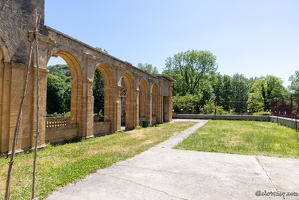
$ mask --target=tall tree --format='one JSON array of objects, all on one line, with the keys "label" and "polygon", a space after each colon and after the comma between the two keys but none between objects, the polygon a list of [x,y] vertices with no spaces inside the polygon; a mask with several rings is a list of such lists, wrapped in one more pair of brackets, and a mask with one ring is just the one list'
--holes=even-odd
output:
[{"label": "tall tree", "polygon": [[222,75],[219,73],[217,73],[217,78],[215,82],[214,83],[214,88],[215,100],[218,106],[222,106],[224,110],[229,111],[231,107],[232,90],[231,87],[231,77],[227,75]]},{"label": "tall tree", "polygon": [[250,85],[249,80],[242,74],[236,73],[238,74],[233,75],[231,83],[232,91],[232,101],[233,107],[236,113],[245,113],[247,110],[247,102],[249,93]]},{"label": "tall tree", "polygon": [[94,102],[94,113],[98,113],[102,112],[103,115],[104,109],[104,80],[102,75],[99,69],[96,69],[95,72],[93,84],[93,88]]},{"label": "tall tree", "polygon": [[139,63],[137,64],[137,68],[138,68],[148,73],[153,75],[155,74],[159,74],[159,72],[157,68],[151,64],[146,64],[148,63],[142,64],[143,63]]},{"label": "tall tree", "polygon": [[66,91],[68,88],[68,84],[60,77],[52,74],[48,74],[47,94],[47,104],[46,109],[48,114],[59,113],[69,112],[69,107],[66,107],[66,99],[65,97]]},{"label": "tall tree", "polygon": [[283,85],[283,81],[279,78],[275,76],[271,75],[267,75],[266,77],[261,77],[254,82],[251,88],[251,89],[248,102],[251,109],[255,106],[255,110],[260,110],[261,105],[263,107],[263,111],[269,111],[270,109],[270,105],[271,101],[286,96],[287,92]]},{"label": "tall tree", "polygon": [[[99,69],[96,69],[95,72],[93,84],[93,88],[94,104],[94,113],[99,113],[104,114],[104,79]],[[99,47],[94,48],[97,50],[105,53],[108,54],[107,50]]]},{"label": "tall tree", "polygon": [[296,70],[294,74],[293,75],[289,77],[289,81],[291,81],[291,85],[287,88],[293,93],[297,96],[299,96],[299,70]]},{"label": "tall tree", "polygon": [[182,52],[174,55],[173,57],[168,57],[166,60],[166,66],[163,73],[167,74],[178,81],[173,85],[178,85],[174,87],[175,92],[184,95],[188,93],[193,94],[200,92],[200,86],[202,85],[212,77],[214,76],[217,69],[216,56],[211,53],[212,52],[206,51],[202,51],[192,50],[190,51]]},{"label": "tall tree", "polygon": [[264,102],[261,90],[261,85],[263,85],[263,84],[262,80],[256,80],[252,85],[250,89],[250,91],[248,99],[248,108],[252,113],[256,112],[260,112],[264,110]]}]

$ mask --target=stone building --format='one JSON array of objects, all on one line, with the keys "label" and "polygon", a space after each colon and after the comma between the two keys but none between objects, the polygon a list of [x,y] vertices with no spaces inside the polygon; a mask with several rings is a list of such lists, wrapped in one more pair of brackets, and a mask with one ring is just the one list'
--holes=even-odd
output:
[{"label": "stone building", "polygon": [[[171,121],[172,117],[172,85],[173,79],[164,75],[151,75],[133,66],[128,62],[123,61],[108,54],[98,51],[94,48],[54,29],[44,25],[44,0],[0,0],[0,153],[6,153],[11,151],[13,137],[15,130],[27,74],[27,66],[29,66],[28,86],[21,116],[17,147],[17,151],[30,150],[34,145],[37,123],[39,127],[39,133],[38,143],[40,147],[49,142],[55,142],[76,137],[87,138],[96,135],[111,133],[120,130],[122,123],[127,130],[133,129],[143,121],[153,124]],[[47,63],[52,56],[59,56],[64,59],[70,69],[71,75],[71,116],[67,118],[46,118],[47,71]],[[104,89],[105,93],[104,104],[104,122],[94,122],[94,99],[92,89],[94,74],[96,69],[100,70],[104,78]],[[38,26],[38,32],[35,37],[34,30],[35,8],[41,17]],[[33,50],[31,62],[29,63],[31,45],[36,37],[38,41],[38,51]],[[37,81],[39,85],[39,99],[37,95]],[[39,110],[39,121],[37,121],[37,110]],[[39,76],[37,79],[37,65],[39,69]],[[39,102],[39,109],[37,109],[37,102]]]}]

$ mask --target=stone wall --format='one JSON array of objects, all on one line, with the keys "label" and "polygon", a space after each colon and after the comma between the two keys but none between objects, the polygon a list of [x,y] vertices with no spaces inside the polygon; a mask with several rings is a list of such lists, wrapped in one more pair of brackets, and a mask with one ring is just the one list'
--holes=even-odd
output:
[{"label": "stone wall", "polygon": [[267,115],[262,116],[264,115],[259,116],[255,115],[217,115],[199,114],[178,114],[174,113],[173,116],[174,119],[210,119],[227,120],[241,120],[258,121],[270,121],[270,117]]},{"label": "stone wall", "polygon": [[46,139],[45,137],[46,143],[58,143],[74,139],[75,138],[77,138],[78,132],[78,127],[75,125],[71,126],[62,127],[52,128],[47,128],[46,131]]},{"label": "stone wall", "polygon": [[279,123],[279,124],[292,128],[296,129],[297,128],[298,130],[299,124],[299,120],[287,118],[272,116],[270,118],[271,123],[272,122]]},{"label": "stone wall", "polygon": [[101,136],[106,135],[111,133],[110,126],[110,122],[95,122],[94,125],[94,136]]},{"label": "stone wall", "polygon": [[27,64],[28,62],[28,57],[30,46],[29,40],[28,35],[29,37],[28,31],[33,31],[34,23],[34,11],[36,7],[39,16],[41,14],[40,27],[39,31],[43,32],[44,24],[44,0],[0,0],[0,30],[6,30],[4,31],[0,31],[0,39],[6,46],[12,62]]}]

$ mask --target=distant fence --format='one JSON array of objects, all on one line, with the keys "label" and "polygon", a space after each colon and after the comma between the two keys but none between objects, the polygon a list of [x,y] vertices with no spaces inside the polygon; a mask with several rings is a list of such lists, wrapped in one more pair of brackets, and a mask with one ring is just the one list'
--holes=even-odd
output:
[{"label": "distant fence", "polygon": [[295,97],[292,95],[291,94],[290,98],[284,98],[277,100],[271,102],[271,114],[274,116],[284,117],[291,118],[298,118],[299,110],[299,97]]}]

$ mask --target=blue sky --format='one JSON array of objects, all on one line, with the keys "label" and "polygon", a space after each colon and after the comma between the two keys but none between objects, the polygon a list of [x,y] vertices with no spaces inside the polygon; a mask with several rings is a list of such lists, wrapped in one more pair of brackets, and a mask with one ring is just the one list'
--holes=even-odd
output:
[{"label": "blue sky", "polygon": [[[283,80],[285,86],[289,85],[288,78],[299,69],[299,1],[295,0],[149,0],[128,0],[124,1],[108,0],[64,1],[59,0],[46,0],[45,11],[46,11],[45,24],[92,46],[106,49],[108,53],[122,60],[130,62],[135,66],[139,63],[148,63],[157,67],[161,74],[167,57],[172,57],[177,53],[189,50],[207,50],[213,53],[217,58],[218,72],[232,76],[233,74],[240,73],[249,78],[270,75],[275,75]],[[49,65],[62,62],[56,59],[50,59]]]}]

